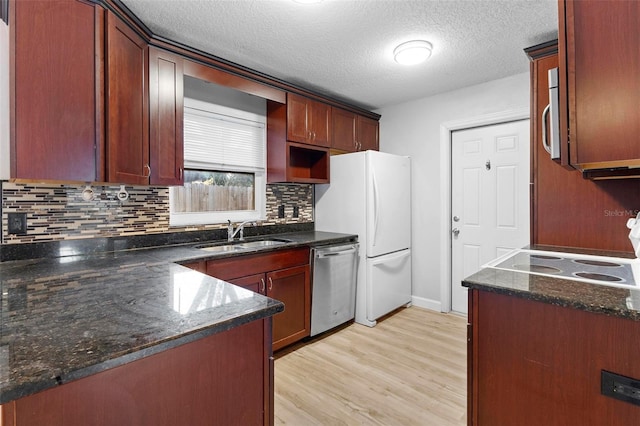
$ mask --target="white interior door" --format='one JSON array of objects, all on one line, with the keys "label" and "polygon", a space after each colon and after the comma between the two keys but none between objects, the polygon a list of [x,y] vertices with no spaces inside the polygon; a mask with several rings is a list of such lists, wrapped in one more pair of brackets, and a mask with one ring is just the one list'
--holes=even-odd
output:
[{"label": "white interior door", "polygon": [[481,265],[515,248],[519,248],[529,243],[529,120],[512,122],[452,132],[452,177],[451,224],[452,233],[451,310],[462,313],[467,313],[467,289],[460,284],[463,279],[479,270]]}]

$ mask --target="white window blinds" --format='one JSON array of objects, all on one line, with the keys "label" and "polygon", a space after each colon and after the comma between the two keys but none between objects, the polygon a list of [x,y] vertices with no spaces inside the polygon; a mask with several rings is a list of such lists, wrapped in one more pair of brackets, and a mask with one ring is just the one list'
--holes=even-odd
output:
[{"label": "white window blinds", "polygon": [[184,103],[184,155],[185,169],[224,170],[257,172],[265,170],[265,127],[264,118],[253,114],[203,102],[196,100],[185,98]]}]

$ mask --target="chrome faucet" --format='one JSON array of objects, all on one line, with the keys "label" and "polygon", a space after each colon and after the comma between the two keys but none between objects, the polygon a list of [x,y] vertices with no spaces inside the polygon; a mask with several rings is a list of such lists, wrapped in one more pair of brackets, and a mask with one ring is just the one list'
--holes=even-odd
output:
[{"label": "chrome faucet", "polygon": [[227,230],[228,234],[228,242],[234,241],[235,236],[239,233],[239,241],[243,241],[244,239],[243,233],[245,225],[250,223],[255,226],[258,224],[255,222],[250,220],[244,221],[236,226],[234,231],[234,226],[229,219],[228,224]]}]

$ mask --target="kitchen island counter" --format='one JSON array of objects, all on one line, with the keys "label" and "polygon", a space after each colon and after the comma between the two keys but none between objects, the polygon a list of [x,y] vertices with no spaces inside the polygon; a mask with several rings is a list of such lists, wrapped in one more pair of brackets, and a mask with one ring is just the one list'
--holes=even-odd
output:
[{"label": "kitchen island counter", "polygon": [[[488,267],[466,278],[462,284],[469,288],[467,368],[468,414],[469,424],[522,424],[523,420],[532,425],[593,424],[621,425],[636,424],[640,414],[640,409],[632,398],[627,398],[616,383],[637,383],[640,376],[640,366],[637,362],[637,338],[640,334],[640,292],[636,288],[624,288]],[[619,253],[606,253],[612,257],[630,257]],[[544,247],[544,251],[559,252],[558,248]],[[605,255],[583,251],[579,254]],[[507,256],[497,262],[506,262]]]},{"label": "kitchen island counter", "polygon": [[[0,341],[0,404],[97,373],[276,314],[285,308],[281,302],[186,268],[176,263],[230,256],[226,253],[212,253],[196,248],[200,243],[109,252],[84,256],[68,256],[30,260],[19,260],[0,263],[1,306]],[[354,235],[309,232],[276,235],[289,242],[276,247],[256,248],[233,255],[354,239]]]},{"label": "kitchen island counter", "polygon": [[[640,321],[640,289],[615,287],[572,280],[492,268],[484,268],[463,280],[463,286],[474,289],[503,294],[548,303],[559,306],[567,307]],[[563,249],[558,247],[537,246],[529,248],[535,250],[554,251],[558,252],[563,251],[583,254],[618,257],[633,257],[629,254],[616,252],[599,252],[587,250]]]},{"label": "kitchen island counter", "polygon": [[75,259],[65,258],[35,261],[19,261],[1,264],[2,300],[0,335],[0,403],[4,403],[182,345],[283,311],[282,303],[175,264],[156,260],[145,253],[114,254]]}]

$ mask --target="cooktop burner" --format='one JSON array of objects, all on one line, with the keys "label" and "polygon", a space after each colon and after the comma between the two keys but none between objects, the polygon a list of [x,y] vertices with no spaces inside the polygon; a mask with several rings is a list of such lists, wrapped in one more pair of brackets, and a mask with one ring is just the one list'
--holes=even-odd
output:
[{"label": "cooktop burner", "polygon": [[584,255],[569,253],[553,252],[519,249],[498,258],[482,266],[487,267],[531,274],[556,277],[573,280],[626,288],[640,286],[634,276],[640,273],[640,259],[630,259]]}]

